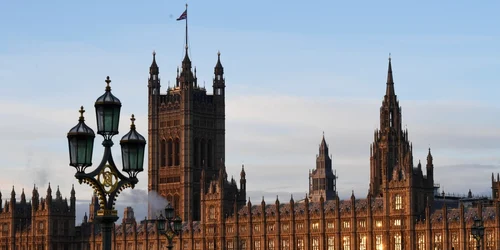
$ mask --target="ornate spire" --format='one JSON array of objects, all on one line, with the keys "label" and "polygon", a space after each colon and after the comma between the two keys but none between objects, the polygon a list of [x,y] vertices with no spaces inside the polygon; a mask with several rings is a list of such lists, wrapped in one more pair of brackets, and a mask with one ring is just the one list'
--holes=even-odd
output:
[{"label": "ornate spire", "polygon": [[431,153],[431,149],[430,146],[428,150],[427,161],[427,166],[431,166],[433,163],[433,157]]},{"label": "ornate spire", "polygon": [[246,173],[244,169],[244,164],[242,164],[242,169],[240,175],[241,179],[245,179],[246,175]]},{"label": "ornate spire", "polygon": [[321,142],[319,151],[320,155],[323,155],[328,156],[328,147],[325,139],[324,132],[323,133],[322,140]]},{"label": "ornate spire", "polygon": [[392,71],[391,57],[389,53],[389,59],[387,79],[387,84],[386,95],[389,96],[395,95],[394,86],[393,76]]},{"label": "ornate spire", "polygon": [[15,200],[15,195],[16,195],[14,186],[12,186],[11,196],[11,200]]},{"label": "ornate spire", "polygon": [[215,67],[214,68],[214,74],[217,75],[223,75],[224,71],[223,67],[221,63],[220,56],[221,54],[219,50],[217,54],[218,55],[218,59]]},{"label": "ornate spire", "polygon": [[26,203],[26,198],[24,190],[24,188],[22,188],[21,199],[21,203]]},{"label": "ornate spire", "polygon": [[153,55],[153,59],[152,63],[150,67],[150,74],[153,75],[158,75],[159,73],[159,68],[156,62],[155,55],[156,57],[156,53],[154,50],[152,54]]}]

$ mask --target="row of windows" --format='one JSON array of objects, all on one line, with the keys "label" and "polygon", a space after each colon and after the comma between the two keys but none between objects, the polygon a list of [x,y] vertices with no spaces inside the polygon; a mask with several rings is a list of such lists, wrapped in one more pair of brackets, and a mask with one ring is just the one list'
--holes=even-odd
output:
[{"label": "row of windows", "polygon": [[173,120],[175,121],[169,120],[171,121],[166,121],[160,122],[160,127],[166,127],[179,126],[180,124],[180,120]]}]

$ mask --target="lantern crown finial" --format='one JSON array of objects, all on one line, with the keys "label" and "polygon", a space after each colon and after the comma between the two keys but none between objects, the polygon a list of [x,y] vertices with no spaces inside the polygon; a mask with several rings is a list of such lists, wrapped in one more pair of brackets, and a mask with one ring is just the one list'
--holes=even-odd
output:
[{"label": "lantern crown finial", "polygon": [[134,130],[135,130],[135,119],[136,121],[134,114],[132,114],[130,119],[131,121],[131,129]]},{"label": "lantern crown finial", "polygon": [[108,92],[112,90],[111,89],[110,85],[111,81],[109,76],[107,76],[105,81],[107,84],[106,89],[104,89]]},{"label": "lantern crown finial", "polygon": [[85,111],[83,106],[82,105],[79,111],[80,113],[79,121],[82,122],[84,121],[84,116],[83,115]]}]

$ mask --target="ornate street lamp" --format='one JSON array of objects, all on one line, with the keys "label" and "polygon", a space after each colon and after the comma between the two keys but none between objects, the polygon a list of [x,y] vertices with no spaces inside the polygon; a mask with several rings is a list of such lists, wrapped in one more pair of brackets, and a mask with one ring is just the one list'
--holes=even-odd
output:
[{"label": "ornate street lamp", "polygon": [[179,216],[175,216],[175,212],[173,207],[172,207],[169,202],[165,208],[165,218],[161,213],[160,215],[157,219],[157,226],[158,230],[160,233],[165,235],[168,241],[168,244],[167,249],[170,249],[169,250],[173,249],[172,241],[175,236],[180,234],[182,229],[182,221],[180,217]]},{"label": "ornate street lamp", "polygon": [[85,169],[92,166],[92,154],[95,135],[93,130],[85,124],[83,114],[85,111],[82,106],[80,110],[80,114],[79,123],[69,131],[67,135],[69,147],[70,163],[69,165],[75,167],[76,171],[75,177],[80,183],[85,183],[91,186],[98,195],[99,203],[99,208],[96,219],[102,224],[102,250],[111,250],[111,234],[114,222],[118,219],[117,212],[114,207],[116,199],[121,191],[128,187],[133,188],[138,183],[137,174],[143,171],[144,155],[146,141],[144,137],[137,132],[134,124],[135,118],[132,114],[130,130],[120,141],[122,151],[123,171],[127,173],[128,177],[124,176],[117,168],[112,157],[111,148],[113,145],[112,137],[118,133],[119,119],[121,104],[120,100],[111,94],[111,89],[109,85],[111,81],[108,76],[106,80],[107,85],[104,94],[97,99],[95,103],[98,133],[104,137],[103,145],[104,149],[103,159],[97,168],[89,173],[85,173]]},{"label": "ornate street lamp", "polygon": [[480,247],[484,233],[485,228],[484,227],[483,222],[480,218],[476,218],[475,217],[474,222],[471,228],[471,232],[476,241],[476,246],[477,250],[480,250]]}]

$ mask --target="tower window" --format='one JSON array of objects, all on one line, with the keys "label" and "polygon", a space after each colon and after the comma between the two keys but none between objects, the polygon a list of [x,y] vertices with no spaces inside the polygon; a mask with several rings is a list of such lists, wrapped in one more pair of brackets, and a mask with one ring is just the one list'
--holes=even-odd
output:
[{"label": "tower window", "polygon": [[216,89],[216,95],[221,95],[222,92],[220,88]]},{"label": "tower window", "polygon": [[160,146],[161,161],[160,166],[166,166],[166,154],[167,156],[166,147],[166,141],[164,140],[162,140]]},{"label": "tower window", "polygon": [[173,164],[173,146],[172,139],[169,139],[168,142],[167,147],[168,145],[168,150],[167,148],[168,154],[168,166],[172,166]]},{"label": "tower window", "polygon": [[395,210],[401,210],[402,208],[402,196],[398,194],[395,197]]},{"label": "tower window", "polygon": [[217,75],[217,80],[221,80],[221,75]]},{"label": "tower window", "polygon": [[174,145],[175,153],[175,166],[179,166],[180,164],[180,141],[177,137],[175,140],[175,147]]},{"label": "tower window", "polygon": [[157,80],[157,75],[153,75],[153,80]]}]

